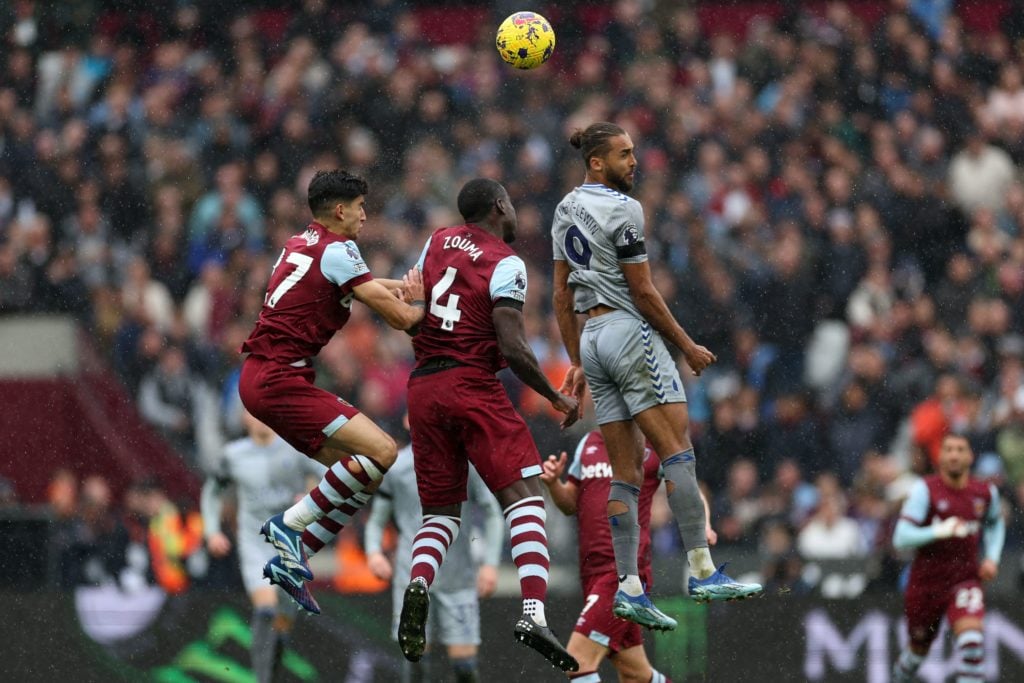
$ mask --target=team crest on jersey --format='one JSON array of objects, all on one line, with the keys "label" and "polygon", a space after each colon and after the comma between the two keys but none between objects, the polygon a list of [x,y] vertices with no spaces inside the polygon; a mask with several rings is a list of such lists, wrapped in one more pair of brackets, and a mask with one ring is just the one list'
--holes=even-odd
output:
[{"label": "team crest on jersey", "polygon": [[319,234],[315,229],[310,228],[303,232],[302,238],[306,240],[307,246],[312,246],[318,243],[320,238]]},{"label": "team crest on jersey", "polygon": [[627,245],[631,245],[636,244],[641,241],[641,235],[636,225],[631,223],[626,226],[623,233],[623,238]]},{"label": "team crest on jersey", "polygon": [[980,518],[983,517],[986,505],[986,500],[978,498],[973,498],[974,509],[976,517]]}]

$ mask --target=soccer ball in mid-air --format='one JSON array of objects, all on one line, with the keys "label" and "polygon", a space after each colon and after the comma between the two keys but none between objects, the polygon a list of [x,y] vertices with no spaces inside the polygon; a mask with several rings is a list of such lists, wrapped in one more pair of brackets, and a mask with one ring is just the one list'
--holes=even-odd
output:
[{"label": "soccer ball in mid-air", "polygon": [[510,15],[499,26],[496,37],[496,46],[500,55],[504,61],[519,69],[533,69],[546,62],[553,52],[555,45],[555,34],[549,22],[542,16],[534,12],[522,11]]}]

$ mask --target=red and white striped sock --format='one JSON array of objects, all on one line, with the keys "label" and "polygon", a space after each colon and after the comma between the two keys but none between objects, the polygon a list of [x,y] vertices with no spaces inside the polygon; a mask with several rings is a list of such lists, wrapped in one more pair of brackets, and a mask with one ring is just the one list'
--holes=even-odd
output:
[{"label": "red and white striped sock", "polygon": [[308,557],[312,557],[333,540],[350,522],[353,516],[369,502],[372,496],[364,491],[353,496],[334,508],[324,516],[307,526],[302,533],[301,539]]},{"label": "red and white striped sock", "polygon": [[414,539],[412,551],[412,563],[410,580],[422,579],[428,587],[432,584],[449,548],[457,536],[460,528],[460,517],[441,515],[424,515],[421,526]]},{"label": "red and white striped sock", "polygon": [[956,683],[983,683],[985,679],[984,672],[984,644],[982,632],[977,630],[967,630],[956,636],[957,668]]},{"label": "red and white striped sock", "polygon": [[352,455],[344,458],[333,464],[325,473],[321,482],[302,499],[284,512],[284,524],[297,531],[303,531],[306,527],[327,515],[337,508],[344,506],[347,501],[384,476],[386,469],[364,455]]},{"label": "red and white striped sock", "polygon": [[503,512],[510,530],[511,555],[519,574],[525,614],[530,615],[539,625],[547,626],[544,611],[550,564],[545,526],[546,520],[546,513],[543,497],[527,497],[509,506]]}]

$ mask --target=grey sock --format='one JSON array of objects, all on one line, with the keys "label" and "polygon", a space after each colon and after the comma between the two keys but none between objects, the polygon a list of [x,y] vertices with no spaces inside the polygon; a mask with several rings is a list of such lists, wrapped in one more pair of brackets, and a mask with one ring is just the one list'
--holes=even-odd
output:
[{"label": "grey sock", "polygon": [[640,532],[638,521],[638,504],[640,489],[625,482],[614,480],[610,484],[609,501],[619,501],[627,507],[626,512],[608,517],[616,563],[616,571],[619,576],[638,575],[638,559]]},{"label": "grey sock", "polygon": [[429,683],[432,679],[430,674],[431,666],[431,660],[430,653],[424,653],[421,659],[418,662],[402,661],[401,683]]},{"label": "grey sock", "polygon": [[687,552],[696,548],[708,548],[706,533],[706,521],[705,512],[695,474],[695,458],[692,448],[664,459],[662,466],[665,479],[672,483],[672,492],[668,497],[668,503],[673,512],[684,548]]},{"label": "grey sock", "polygon": [[274,608],[256,608],[253,613],[251,630],[252,634],[251,661],[254,674],[259,683],[270,683],[273,679],[273,673],[278,643],[278,634],[273,627],[275,612]]},{"label": "grey sock", "polygon": [[477,665],[477,659],[474,655],[469,657],[450,659],[450,663],[455,677],[455,683],[479,683],[479,675]]}]

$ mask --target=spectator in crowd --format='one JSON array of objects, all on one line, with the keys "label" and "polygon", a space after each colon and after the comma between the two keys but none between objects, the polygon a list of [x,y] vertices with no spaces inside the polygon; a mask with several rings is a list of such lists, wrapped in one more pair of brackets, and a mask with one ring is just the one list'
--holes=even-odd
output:
[{"label": "spectator in crowd", "polygon": [[[1024,25],[1016,2],[991,34],[978,34],[960,17],[970,3],[898,2],[875,14],[860,3],[787,3],[786,13],[734,26],[691,6],[616,2],[605,15],[570,2],[553,58],[539,71],[521,76],[501,64],[491,43],[469,39],[438,49],[425,3],[332,3],[310,0],[265,14],[266,3],[157,3],[132,9],[131,30],[115,31],[126,10],[101,3],[77,3],[72,27],[47,3],[19,3],[0,26],[0,313],[66,312],[83,322],[148,415],[190,459],[198,424],[192,388],[202,383],[220,389],[233,368],[235,330],[250,328],[281,244],[305,215],[301,194],[315,168],[345,166],[366,176],[375,192],[359,245],[375,274],[395,276],[414,264],[429,232],[452,216],[451,188],[476,175],[504,180],[520,215],[523,254],[531,271],[551,268],[545,238],[558,197],[581,180],[566,132],[597,120],[618,121],[637,143],[651,267],[670,307],[719,356],[714,370],[688,384],[692,433],[709,455],[703,468],[725,542],[753,541],[766,518],[801,523],[805,503],[783,502],[793,484],[786,460],[813,481],[823,471],[839,476],[865,529],[874,523],[879,493],[860,486],[873,449],[889,456],[901,474],[931,466],[910,456],[952,428],[1001,456],[1011,486],[1020,487],[1018,391],[1024,382],[1018,339],[1024,332],[1024,187],[1017,179],[1024,156],[1020,55],[1013,49]],[[353,309],[353,320],[318,360],[337,393],[363,396],[384,425],[399,423],[410,347]],[[553,374],[566,361],[550,343],[550,293],[538,292],[526,317],[532,344]],[[834,380],[813,383],[808,344],[831,331],[850,341],[836,347]],[[547,411],[519,404],[546,453],[566,449],[576,437],[561,434]],[[222,413],[213,406],[199,417],[221,423]],[[164,376],[165,365],[181,369],[175,380]],[[516,401],[529,394],[507,383]]]},{"label": "spectator in crowd", "polygon": [[142,379],[139,390],[139,408],[143,418],[159,429],[178,451],[194,461],[197,456],[196,445],[201,416],[215,401],[206,385],[189,367],[185,352],[178,346],[168,346],[161,351],[156,367]]},{"label": "spectator in crowd", "polygon": [[803,558],[812,560],[831,559],[843,559],[863,557],[866,553],[867,547],[859,527],[856,522],[845,514],[845,501],[840,493],[831,492],[821,496],[817,510],[800,532],[797,539],[797,546]]}]

